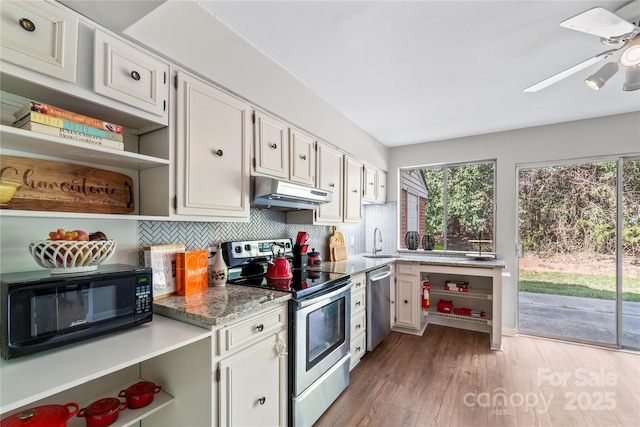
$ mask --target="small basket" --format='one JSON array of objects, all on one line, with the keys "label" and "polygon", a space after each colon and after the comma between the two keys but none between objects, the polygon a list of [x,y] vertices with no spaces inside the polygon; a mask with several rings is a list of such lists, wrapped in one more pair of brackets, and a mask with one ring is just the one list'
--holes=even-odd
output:
[{"label": "small basket", "polygon": [[42,240],[30,242],[29,250],[37,264],[42,267],[51,269],[51,274],[58,274],[91,271],[96,270],[99,264],[109,259],[113,254],[117,243],[113,240],[93,241]]}]

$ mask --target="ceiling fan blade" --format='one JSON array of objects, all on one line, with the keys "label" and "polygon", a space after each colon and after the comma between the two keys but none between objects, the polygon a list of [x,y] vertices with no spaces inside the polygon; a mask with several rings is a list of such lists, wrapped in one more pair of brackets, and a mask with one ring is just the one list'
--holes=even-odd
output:
[{"label": "ceiling fan blade", "polygon": [[626,21],[613,13],[601,7],[595,7],[562,22],[559,25],[566,28],[594,35],[607,39],[616,38],[633,32],[639,28],[631,23]]},{"label": "ceiling fan blade", "polygon": [[601,53],[550,77],[524,89],[524,92],[536,92],[561,80],[610,56],[620,49],[613,49]]}]

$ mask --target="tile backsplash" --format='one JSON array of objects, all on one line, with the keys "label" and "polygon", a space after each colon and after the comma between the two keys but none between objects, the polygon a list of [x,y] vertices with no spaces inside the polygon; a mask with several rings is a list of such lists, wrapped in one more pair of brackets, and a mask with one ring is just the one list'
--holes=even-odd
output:
[{"label": "tile backsplash", "polygon": [[[324,259],[329,259],[328,248],[328,239],[332,233],[331,226],[320,226],[293,224],[286,224],[286,213],[279,211],[251,209],[250,222],[246,223],[146,221],[139,221],[138,236],[140,251],[140,259],[142,264],[142,250],[145,246],[175,243],[184,243],[187,250],[203,249],[222,242],[230,241],[278,238],[295,238],[298,231],[307,231],[310,235],[309,246],[319,251]],[[348,253],[353,254],[372,251],[373,233],[376,227],[381,229],[383,240],[382,246],[384,252],[396,252],[396,202],[391,202],[383,205],[364,205],[362,223],[357,225],[341,225],[336,228],[344,235]]]}]

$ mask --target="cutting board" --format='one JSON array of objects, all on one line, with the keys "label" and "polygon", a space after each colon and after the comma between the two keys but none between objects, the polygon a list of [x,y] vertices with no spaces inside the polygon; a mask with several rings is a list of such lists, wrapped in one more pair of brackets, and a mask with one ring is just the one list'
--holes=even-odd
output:
[{"label": "cutting board", "polygon": [[339,261],[347,259],[347,248],[344,246],[337,246],[333,248],[335,261]]},{"label": "cutting board", "polygon": [[335,226],[332,226],[332,234],[329,239],[329,243],[330,257],[331,261],[338,261],[343,260],[347,258],[347,251],[345,246],[344,237],[342,233],[338,231]]},{"label": "cutting board", "polygon": [[11,200],[1,206],[4,209],[115,214],[124,214],[133,212],[135,208],[134,202],[133,181],[129,176],[114,172],[76,164],[32,158],[1,155],[0,160],[0,180],[22,184]]}]

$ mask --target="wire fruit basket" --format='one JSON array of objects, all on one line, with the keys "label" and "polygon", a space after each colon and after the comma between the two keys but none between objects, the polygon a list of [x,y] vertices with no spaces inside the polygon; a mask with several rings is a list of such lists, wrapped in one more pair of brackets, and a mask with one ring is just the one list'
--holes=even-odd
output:
[{"label": "wire fruit basket", "polygon": [[30,242],[29,247],[30,252],[37,264],[42,267],[51,269],[51,274],[59,274],[91,271],[96,270],[99,264],[109,259],[115,251],[116,244],[115,240],[87,241],[57,240],[40,240]]}]

